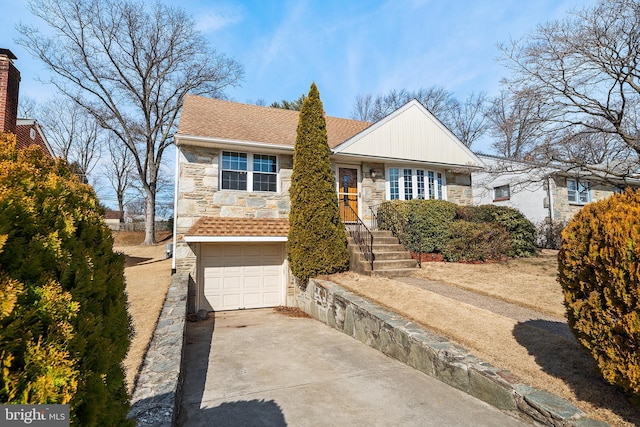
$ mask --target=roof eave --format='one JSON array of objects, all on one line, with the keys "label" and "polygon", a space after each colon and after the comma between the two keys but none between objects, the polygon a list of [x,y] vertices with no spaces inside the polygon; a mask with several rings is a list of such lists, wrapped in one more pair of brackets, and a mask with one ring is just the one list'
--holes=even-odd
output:
[{"label": "roof eave", "polygon": [[176,134],[175,133],[174,140],[176,147],[187,146],[209,148],[213,147],[222,148],[226,148],[230,147],[235,148],[239,147],[246,148],[252,148],[265,149],[286,152],[293,152],[294,148],[292,145],[273,144],[254,141],[247,141],[222,138],[214,138],[194,135]]}]

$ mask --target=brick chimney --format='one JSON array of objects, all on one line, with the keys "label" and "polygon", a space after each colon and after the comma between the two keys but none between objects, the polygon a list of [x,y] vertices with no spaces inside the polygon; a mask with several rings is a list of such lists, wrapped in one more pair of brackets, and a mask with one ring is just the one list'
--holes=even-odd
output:
[{"label": "brick chimney", "polygon": [[13,53],[8,49],[0,48],[0,131],[5,132],[10,132],[16,134],[16,128],[20,77],[20,73],[12,62],[17,59]]}]

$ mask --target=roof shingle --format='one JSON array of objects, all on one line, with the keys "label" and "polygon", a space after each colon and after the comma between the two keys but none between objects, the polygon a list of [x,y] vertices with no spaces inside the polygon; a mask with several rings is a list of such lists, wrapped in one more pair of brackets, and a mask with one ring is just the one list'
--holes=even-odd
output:
[{"label": "roof shingle", "polygon": [[[264,143],[287,146],[295,146],[299,113],[298,111],[244,104],[192,95],[187,95],[185,99],[178,129],[179,134],[184,135]],[[368,127],[372,123],[360,121],[326,116],[328,142],[330,149],[335,147]]]},{"label": "roof shingle", "polygon": [[242,237],[246,236],[257,237],[288,237],[289,225],[288,219],[284,218],[241,218],[219,217],[202,217],[189,229],[185,235],[191,237],[209,237],[213,236],[222,237]]}]

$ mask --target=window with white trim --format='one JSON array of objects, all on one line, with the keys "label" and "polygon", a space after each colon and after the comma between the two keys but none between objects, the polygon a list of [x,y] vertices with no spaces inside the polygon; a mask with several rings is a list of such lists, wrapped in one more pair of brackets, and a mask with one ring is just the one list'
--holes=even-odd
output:
[{"label": "window with white trim", "polygon": [[499,186],[494,188],[494,200],[506,200],[510,199],[510,187],[508,184],[506,185]]},{"label": "window with white trim", "polygon": [[254,191],[277,192],[277,159],[275,155],[253,154],[223,151],[221,157],[221,172],[220,176],[221,184],[220,189],[247,191]]},{"label": "window with white trim", "polygon": [[388,185],[387,198],[389,200],[432,199],[444,199],[444,175],[440,172],[409,168],[387,168]]},{"label": "window with white trim", "polygon": [[591,200],[590,187],[590,183],[587,181],[582,181],[578,179],[573,179],[569,178],[571,179],[567,179],[567,186],[568,200],[570,203],[581,204],[588,204]]}]

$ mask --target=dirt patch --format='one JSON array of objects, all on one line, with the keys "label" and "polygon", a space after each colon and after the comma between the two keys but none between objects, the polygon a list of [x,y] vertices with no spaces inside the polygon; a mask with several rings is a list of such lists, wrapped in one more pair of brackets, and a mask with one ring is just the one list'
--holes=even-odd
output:
[{"label": "dirt patch", "polygon": [[277,312],[281,314],[286,315],[290,317],[301,318],[306,318],[310,317],[309,315],[300,309],[296,307],[292,307],[280,306],[273,309]]},{"label": "dirt patch", "polygon": [[[556,280],[557,263],[555,251],[544,251],[540,257],[488,264],[424,263],[421,269],[406,284],[402,281],[362,276],[352,273],[345,273],[329,276],[331,280],[358,294],[433,330],[470,350],[478,357],[511,372],[523,382],[559,395],[570,401],[592,417],[616,426],[640,425],[640,412],[618,388],[606,384],[596,371],[595,363],[579,346],[573,337],[566,333],[562,291]],[[440,289],[416,285],[413,281],[418,280],[443,282],[455,291],[445,293]],[[463,289],[464,298],[456,296],[456,289]],[[469,299],[469,294],[475,294],[479,298]]]},{"label": "dirt patch", "polygon": [[131,317],[134,333],[129,351],[124,362],[126,377],[129,393],[132,393],[137,376],[155,329],[169,286],[171,278],[171,259],[166,259],[166,249],[165,244],[171,241],[165,241],[155,245],[147,246],[139,245],[144,239],[144,234],[137,232],[114,232],[114,251],[125,253],[126,258],[125,275],[128,298],[128,310]]}]

